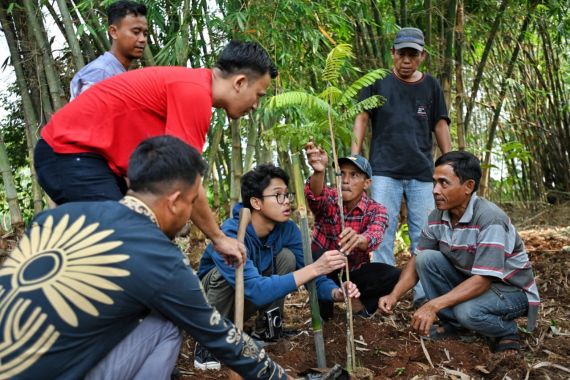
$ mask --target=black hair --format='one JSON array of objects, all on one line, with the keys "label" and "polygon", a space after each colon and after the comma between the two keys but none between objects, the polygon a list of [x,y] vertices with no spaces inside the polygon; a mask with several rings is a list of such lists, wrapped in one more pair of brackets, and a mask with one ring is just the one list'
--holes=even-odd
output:
[{"label": "black hair", "polygon": [[250,199],[253,197],[262,198],[263,192],[269,185],[271,180],[274,178],[279,178],[283,180],[288,187],[289,181],[289,176],[284,170],[271,164],[261,164],[245,174],[241,180],[241,194],[244,207],[252,209]]},{"label": "black hair", "polygon": [[109,26],[116,23],[117,21],[121,20],[128,15],[131,14],[136,17],[141,16],[147,16],[147,9],[144,4],[131,1],[124,0],[120,0],[113,3],[107,7],[107,12],[108,24]]},{"label": "black hair", "polygon": [[197,150],[176,137],[164,135],[150,138],[145,140],[139,144],[129,159],[128,176],[130,183],[130,187],[133,191],[161,195],[170,190],[176,182],[182,182],[188,186],[192,186],[195,182],[198,175],[203,176],[208,166]]},{"label": "black hair", "polygon": [[233,40],[224,49],[216,62],[215,67],[221,70],[226,75],[231,75],[241,73],[251,76],[262,76],[268,73],[272,79],[278,75],[278,70],[265,49],[258,44],[253,42],[237,41]]},{"label": "black hair", "polygon": [[461,183],[463,183],[468,180],[473,180],[475,184],[474,187],[474,191],[478,190],[479,185],[482,173],[479,159],[471,153],[464,151],[451,151],[439,157],[435,162],[435,167],[443,165],[450,165],[453,169],[455,175],[459,178]]}]

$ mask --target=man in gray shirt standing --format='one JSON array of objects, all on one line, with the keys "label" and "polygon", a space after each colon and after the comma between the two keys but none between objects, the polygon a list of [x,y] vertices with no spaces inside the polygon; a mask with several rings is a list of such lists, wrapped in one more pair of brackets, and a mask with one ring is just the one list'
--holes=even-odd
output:
[{"label": "man in gray shirt standing", "polygon": [[112,3],[107,9],[108,25],[108,33],[112,43],[110,51],[106,52],[77,72],[73,78],[70,87],[71,99],[73,99],[94,84],[105,79],[127,71],[133,60],[141,58],[147,43],[148,24],[146,18],[147,9],[144,4],[123,0]]}]

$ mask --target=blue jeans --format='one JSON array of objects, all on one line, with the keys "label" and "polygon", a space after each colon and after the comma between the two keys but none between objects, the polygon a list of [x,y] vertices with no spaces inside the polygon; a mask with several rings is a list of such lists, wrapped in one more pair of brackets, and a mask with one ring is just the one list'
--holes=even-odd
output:
[{"label": "blue jeans", "polygon": [[[422,229],[427,222],[428,217],[430,213],[435,207],[432,192],[433,186],[431,182],[425,182],[412,179],[408,180],[403,180],[382,176],[373,176],[373,180],[371,190],[371,195],[374,200],[380,203],[387,209],[388,215],[388,227],[385,232],[383,241],[378,249],[372,253],[372,262],[377,262],[389,264],[395,267],[395,259],[393,251],[394,247],[394,242],[397,229],[401,203],[403,195],[405,194],[408,213],[408,230],[411,243],[410,252],[414,251],[418,243]],[[424,297],[424,292],[420,282],[414,288],[414,301],[421,301]]]},{"label": "blue jeans", "polygon": [[405,193],[408,212],[408,221],[409,233],[411,244],[410,250],[413,252],[417,246],[422,229],[427,222],[429,214],[435,207],[432,192],[433,186],[431,182],[425,182],[414,180],[401,180],[383,176],[373,176],[373,180],[371,190],[371,195],[374,200],[380,203],[387,209],[388,215],[388,227],[385,232],[383,241],[380,246],[373,254],[372,261],[384,263],[395,266],[395,260],[393,251],[395,237],[398,225],[398,220],[402,198]]},{"label": "blue jeans", "polygon": [[[462,327],[476,332],[488,337],[498,338],[517,334],[517,325],[514,319],[526,314],[528,310],[528,300],[523,290],[512,286],[499,283],[492,285],[490,289],[479,296],[449,308],[442,309],[438,313],[439,319],[456,327]],[[416,270],[422,282],[427,299],[433,299],[449,292],[468,277],[457,270],[441,252],[433,250],[425,250],[416,256]]]}]

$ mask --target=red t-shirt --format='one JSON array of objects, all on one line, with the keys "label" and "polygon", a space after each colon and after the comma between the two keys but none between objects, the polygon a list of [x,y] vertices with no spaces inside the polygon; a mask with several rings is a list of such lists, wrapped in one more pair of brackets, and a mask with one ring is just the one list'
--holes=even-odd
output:
[{"label": "red t-shirt", "polygon": [[50,121],[43,129],[41,135],[55,152],[64,154],[89,152],[99,154],[108,160],[109,166],[117,175],[126,176],[129,157],[139,143],[146,138],[166,134],[178,137],[201,152],[204,145],[212,114],[212,75],[210,69],[190,69],[182,67],[150,67],[127,72],[102,81],[90,88],[53,115]]}]

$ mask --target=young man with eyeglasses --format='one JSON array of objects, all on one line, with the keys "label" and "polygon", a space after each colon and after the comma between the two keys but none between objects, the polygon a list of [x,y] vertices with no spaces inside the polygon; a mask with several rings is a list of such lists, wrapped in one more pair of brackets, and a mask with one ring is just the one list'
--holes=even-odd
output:
[{"label": "young man with eyeglasses", "polygon": [[[350,270],[350,279],[359,289],[361,297],[352,300],[355,314],[365,318],[369,317],[377,310],[379,298],[390,293],[399,279],[400,269],[384,263],[370,263],[370,255],[382,242],[387,223],[387,215],[385,207],[369,198],[365,192],[371,184],[372,170],[367,159],[359,155],[353,155],[339,159],[339,165],[342,181],[342,193],[344,220],[344,230],[342,230],[338,201],[338,191],[325,184],[325,170],[329,161],[326,152],[310,142],[305,147],[309,164],[314,171],[305,186],[305,194],[309,207],[315,216],[315,224],[312,241],[313,258],[318,259],[325,250],[338,249],[347,256]],[[333,317],[333,303],[321,299],[320,304],[321,315],[325,320]],[[329,278],[338,283],[338,271],[328,274]]]},{"label": "young man with eyeglasses", "polygon": [[[393,250],[402,198],[405,199],[408,213],[407,218],[411,243],[410,251],[413,252],[419,240],[420,234],[434,205],[431,194],[434,165],[432,155],[432,132],[442,154],[451,150],[449,127],[450,122],[442,90],[437,80],[428,74],[417,71],[427,55],[424,49],[424,37],[422,31],[416,28],[407,27],[398,30],[391,53],[394,68],[390,74],[362,90],[360,96],[361,100],[379,94],[384,102],[381,106],[357,115],[354,125],[355,140],[352,146],[352,154],[361,153],[362,144],[369,122],[372,127],[372,137],[370,145],[370,161],[373,173],[371,191],[372,198],[386,207],[389,221],[384,240],[372,256],[372,261],[396,265]],[[423,291],[418,283],[414,293],[414,303],[421,304],[424,300]]]},{"label": "young man with eyeglasses", "polygon": [[[244,266],[244,290],[245,296],[244,321],[260,310],[256,323],[255,335],[263,337],[263,312],[279,307],[282,313],[286,295],[315,278],[319,299],[331,301],[344,301],[343,292],[335,283],[323,275],[344,267],[346,259],[342,253],[335,249],[324,252],[320,258],[310,265],[305,266],[300,229],[290,220],[292,195],[288,190],[289,177],[283,170],[271,164],[264,164],[259,166],[242,176],[241,191],[243,203],[235,206],[233,212],[234,217],[225,221],[221,228],[228,237],[236,237],[239,223],[239,211],[243,206],[251,209],[251,222],[247,229],[245,240],[247,256]],[[235,291],[235,268],[227,264],[210,244],[204,253],[200,262],[198,273],[209,301],[223,316],[233,320]],[[218,369],[219,363],[208,352],[198,346],[195,353],[195,367],[202,369]],[[359,297],[359,291],[353,283],[344,283],[345,288],[351,298]]]}]

